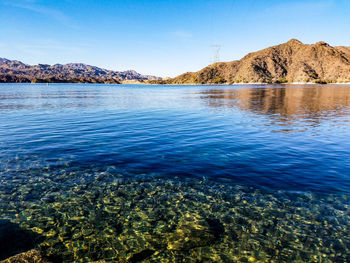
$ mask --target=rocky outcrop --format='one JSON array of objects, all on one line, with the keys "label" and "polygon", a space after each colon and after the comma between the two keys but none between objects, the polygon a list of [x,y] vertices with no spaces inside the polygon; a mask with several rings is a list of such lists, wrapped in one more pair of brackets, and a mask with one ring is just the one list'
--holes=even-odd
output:
[{"label": "rocky outcrop", "polygon": [[[158,83],[169,84],[222,84],[245,83],[275,83],[306,82],[323,83],[350,82],[350,47],[333,47],[322,41],[312,45],[304,44],[296,39],[292,39],[285,43],[264,49],[247,55],[240,60],[229,62],[225,62],[215,63],[197,72],[188,72],[174,78],[167,80],[160,80]],[[157,83],[157,81],[152,82]]]},{"label": "rocky outcrop", "polygon": [[66,83],[111,83],[118,84],[127,81],[133,80],[139,82],[143,82],[147,80],[156,80],[160,78],[154,76],[142,75],[133,70],[130,70],[121,72],[108,70],[80,63],[73,63],[62,65],[61,64],[49,65],[44,64],[32,65],[25,64],[19,61],[0,58],[0,82],[21,82]]}]

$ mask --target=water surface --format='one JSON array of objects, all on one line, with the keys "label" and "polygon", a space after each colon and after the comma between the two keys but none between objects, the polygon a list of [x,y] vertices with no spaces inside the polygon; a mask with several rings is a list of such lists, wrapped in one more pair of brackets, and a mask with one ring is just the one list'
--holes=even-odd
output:
[{"label": "water surface", "polygon": [[[2,229],[8,229],[5,224],[18,226],[18,231],[27,231],[30,235],[35,234],[37,242],[31,245],[54,262],[91,261],[101,259],[124,262],[159,262],[163,260],[191,262],[266,262],[350,262],[350,211],[349,207],[350,177],[350,86],[343,85],[271,86],[162,86],[59,84],[54,85],[2,84],[0,88],[0,210]],[[11,253],[0,252],[0,259],[25,249],[14,244]]]}]

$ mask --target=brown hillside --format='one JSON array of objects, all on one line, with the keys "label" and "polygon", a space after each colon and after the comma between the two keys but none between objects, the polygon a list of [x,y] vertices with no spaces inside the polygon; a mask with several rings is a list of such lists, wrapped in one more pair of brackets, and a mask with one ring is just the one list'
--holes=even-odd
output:
[{"label": "brown hillside", "polygon": [[19,61],[0,58],[0,82],[37,82],[80,83],[113,83],[117,84],[123,82],[132,80],[142,82],[148,80],[155,80],[160,78],[152,76],[142,75],[133,70],[123,71],[114,71],[101,68],[80,63],[71,63],[63,65],[59,64],[51,65],[42,64],[32,65],[25,64]]},{"label": "brown hillside", "polygon": [[197,72],[188,72],[172,79],[167,80],[166,83],[171,84],[223,84],[256,82],[273,83],[296,82],[315,82],[319,83],[350,82],[350,47],[333,47],[324,42],[319,42],[315,44],[307,45],[295,39],[291,39],[286,43],[264,49],[247,55],[240,60],[229,62],[224,62],[212,64]]}]

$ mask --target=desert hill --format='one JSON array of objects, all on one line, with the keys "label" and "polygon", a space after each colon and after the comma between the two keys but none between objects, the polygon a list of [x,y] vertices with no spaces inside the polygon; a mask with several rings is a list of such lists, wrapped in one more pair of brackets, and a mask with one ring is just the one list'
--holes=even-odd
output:
[{"label": "desert hill", "polygon": [[19,61],[0,58],[0,82],[59,82],[84,83],[123,83],[121,82],[132,80],[141,82],[147,80],[155,80],[160,78],[152,76],[142,75],[133,70],[123,71],[124,72],[107,70],[101,68],[80,63],[73,63],[62,65],[61,64],[49,65],[44,64],[32,65],[25,64]]},{"label": "desert hill", "polygon": [[264,49],[256,52],[250,53],[241,59],[230,62],[221,62],[210,65],[197,72],[187,72],[177,77],[166,80],[161,80],[157,83],[172,84],[221,84],[244,83],[276,83],[299,82],[329,83],[342,82],[350,82],[350,47],[338,46],[340,47],[333,47],[326,43],[321,41],[311,45],[305,44],[295,39],[291,39],[286,43]]}]

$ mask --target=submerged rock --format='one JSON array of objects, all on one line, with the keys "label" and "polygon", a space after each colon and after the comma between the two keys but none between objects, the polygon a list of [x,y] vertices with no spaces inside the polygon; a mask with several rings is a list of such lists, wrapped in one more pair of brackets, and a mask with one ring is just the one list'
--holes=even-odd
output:
[{"label": "submerged rock", "polygon": [[136,262],[140,262],[147,259],[152,256],[155,252],[155,251],[150,249],[146,249],[132,255],[128,260],[128,262],[132,262],[130,263]]},{"label": "submerged rock", "polygon": [[42,263],[48,263],[50,262],[43,258],[37,250],[31,250],[26,252],[25,252],[11,257],[2,261],[0,261],[0,263]]},{"label": "submerged rock", "polygon": [[223,228],[220,222],[215,220],[207,220],[198,214],[194,214],[186,213],[181,219],[174,233],[170,234],[168,240],[168,244],[167,248],[170,250],[188,250],[196,247],[200,247],[209,245],[215,242],[220,235],[223,231]]},{"label": "submerged rock", "polygon": [[[0,242],[0,261],[24,251],[38,248],[41,254],[53,262],[95,262],[113,262],[312,262],[318,260],[324,262],[350,262],[349,247],[347,240],[349,225],[349,199],[348,195],[320,196],[280,191],[275,193],[239,186],[207,181],[168,179],[136,180],[117,185],[111,184],[116,177],[104,172],[103,181],[91,181],[81,193],[72,189],[82,189],[80,185],[63,185],[60,196],[51,203],[35,200],[26,202],[18,201],[22,197],[11,195],[10,187],[23,187],[15,181],[12,185],[9,180],[0,181],[0,214],[13,220],[0,223]],[[76,174],[75,182],[81,180],[80,176],[95,176],[97,171],[89,173],[83,171]],[[16,249],[8,253],[12,248]]]}]

